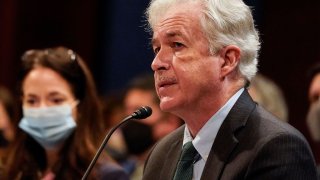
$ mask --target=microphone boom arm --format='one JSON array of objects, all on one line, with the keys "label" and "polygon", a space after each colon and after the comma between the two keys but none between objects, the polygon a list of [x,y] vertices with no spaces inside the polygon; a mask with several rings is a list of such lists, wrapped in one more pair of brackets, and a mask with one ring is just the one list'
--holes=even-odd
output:
[{"label": "microphone boom arm", "polygon": [[123,119],[121,122],[110,130],[107,135],[104,139],[102,143],[98,149],[94,157],[90,163],[85,173],[82,178],[82,180],[86,180],[88,176],[96,162],[105,146],[108,141],[115,130],[121,126],[123,124],[132,119],[143,119],[151,115],[152,114],[152,110],[150,107],[146,106],[144,106],[139,109],[132,114]]}]

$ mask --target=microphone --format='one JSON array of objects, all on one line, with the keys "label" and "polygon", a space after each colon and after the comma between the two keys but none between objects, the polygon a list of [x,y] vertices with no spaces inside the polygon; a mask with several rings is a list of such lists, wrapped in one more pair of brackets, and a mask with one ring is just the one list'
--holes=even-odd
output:
[{"label": "microphone", "polygon": [[150,107],[146,106],[143,106],[137,110],[133,113],[131,115],[132,117],[130,118],[135,119],[144,119],[148,117],[152,114],[152,109]]},{"label": "microphone", "polygon": [[130,115],[125,118],[118,124],[110,130],[104,139],[100,146],[91,162],[88,167],[85,173],[82,178],[82,180],[86,180],[88,176],[96,162],[101,153],[104,148],[104,147],[116,129],[120,127],[123,124],[127,122],[132,119],[138,119],[136,120],[143,119],[144,119],[148,117],[152,114],[152,110],[150,107],[146,106],[143,106],[137,110]]}]

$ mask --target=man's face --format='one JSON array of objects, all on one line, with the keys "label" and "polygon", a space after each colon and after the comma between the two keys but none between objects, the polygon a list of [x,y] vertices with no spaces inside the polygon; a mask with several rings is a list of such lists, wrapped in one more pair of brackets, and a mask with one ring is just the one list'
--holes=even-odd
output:
[{"label": "man's face", "polygon": [[219,69],[220,56],[210,55],[209,51],[208,42],[204,35],[200,25],[200,4],[192,3],[170,7],[166,12],[158,21],[153,28],[154,32],[152,41],[153,49],[156,54],[151,66],[154,71],[156,90],[161,101],[160,106],[162,110],[172,112],[176,114],[184,113],[181,111],[189,111],[194,107],[205,106],[208,98],[213,96],[217,90],[219,81]]}]

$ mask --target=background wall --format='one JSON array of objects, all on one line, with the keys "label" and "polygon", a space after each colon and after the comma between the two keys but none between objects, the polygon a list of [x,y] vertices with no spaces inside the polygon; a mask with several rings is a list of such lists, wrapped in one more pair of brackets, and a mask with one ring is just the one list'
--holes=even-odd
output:
[{"label": "background wall", "polygon": [[[44,48],[52,46],[63,45],[73,49],[85,59],[93,71],[101,95],[121,90],[132,76],[145,72],[151,72],[150,65],[153,55],[149,43],[149,36],[144,30],[144,23],[143,12],[149,1],[145,0],[93,0],[89,1],[81,0],[72,0],[66,1],[60,0],[50,1],[30,0],[26,1],[12,0],[0,0],[0,84],[14,90],[20,61],[19,58],[25,50],[35,48]],[[305,124],[305,117],[308,107],[307,95],[308,83],[305,75],[308,68],[315,62],[320,60],[320,30],[319,26],[320,22],[320,0],[314,0],[304,1],[248,0],[246,2],[254,8],[254,15],[262,40],[259,70],[279,84],[283,91],[289,107],[289,122],[303,133],[310,142],[315,152],[318,162],[320,158],[319,144],[311,142]]]}]

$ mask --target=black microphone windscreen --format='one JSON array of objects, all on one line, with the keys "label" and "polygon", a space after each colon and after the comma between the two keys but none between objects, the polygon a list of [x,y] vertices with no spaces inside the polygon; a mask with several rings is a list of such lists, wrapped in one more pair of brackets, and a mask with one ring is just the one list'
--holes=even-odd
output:
[{"label": "black microphone windscreen", "polygon": [[151,108],[147,106],[144,106],[142,107],[137,110],[132,114],[132,118],[137,119],[144,119],[148,117],[152,114],[152,110]]}]

